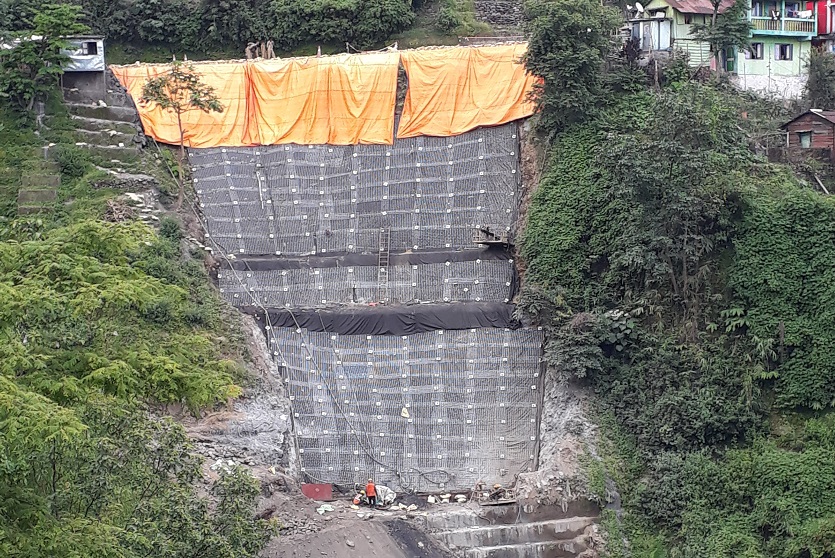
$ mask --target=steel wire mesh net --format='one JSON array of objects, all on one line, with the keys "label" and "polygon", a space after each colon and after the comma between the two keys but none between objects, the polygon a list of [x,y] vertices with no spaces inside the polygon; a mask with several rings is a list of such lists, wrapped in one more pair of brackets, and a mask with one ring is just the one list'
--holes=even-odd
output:
[{"label": "steel wire mesh net", "polygon": [[[225,299],[234,305],[261,305],[269,307],[326,307],[356,303],[366,304],[380,300],[378,266],[355,266],[351,267],[311,268],[256,271],[221,270],[218,274],[220,290]],[[512,262],[504,260],[481,260],[433,264],[392,266],[388,268],[387,295],[387,303],[507,301],[511,295],[514,270]]]},{"label": "steel wire mesh net", "polygon": [[396,252],[430,247],[456,249],[472,247],[472,230],[483,225],[497,231],[508,231],[515,220],[520,179],[518,164],[518,126],[513,124],[479,129],[451,138],[422,137],[396,140],[393,146],[308,146],[290,145],[244,148],[189,149],[189,158],[209,235],[228,254],[264,255],[269,254],[298,255],[338,253],[373,253],[379,249],[379,229],[390,230],[390,248]]},{"label": "steel wire mesh net", "polygon": [[452,331],[435,331],[408,336],[338,335],[301,329],[275,328],[270,330],[271,347],[286,376],[294,409],[294,421],[303,472],[313,479],[349,485],[373,476],[380,482],[406,490],[470,489],[479,481],[508,484],[516,474],[534,467],[542,335],[541,330],[486,328]]},{"label": "steel wire mesh net", "polygon": [[[340,253],[380,254],[381,229],[385,229],[391,253],[419,250],[446,252],[473,248],[473,230],[482,226],[498,232],[509,231],[515,221],[520,189],[518,125],[512,124],[475,130],[452,138],[420,137],[395,141],[394,146],[311,146],[289,145],[247,148],[189,149],[189,157],[208,233],[225,254],[287,256],[324,255],[334,266],[239,271],[225,268],[217,274],[222,295],[234,305],[292,309],[327,308],[379,301],[384,284],[386,303],[507,301],[512,296],[515,272],[512,261],[485,259],[418,264],[370,265],[341,265]],[[435,331],[407,336],[345,335],[275,327],[267,330],[271,349],[289,387],[302,472],[310,479],[341,484],[361,482],[370,476],[397,489],[424,491],[470,489],[478,482],[508,484],[517,473],[536,466],[542,331],[489,328]]]}]

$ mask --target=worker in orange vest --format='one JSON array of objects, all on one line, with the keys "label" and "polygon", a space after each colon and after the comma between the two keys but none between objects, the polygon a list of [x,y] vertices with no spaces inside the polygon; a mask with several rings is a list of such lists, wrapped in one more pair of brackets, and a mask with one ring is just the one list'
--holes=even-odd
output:
[{"label": "worker in orange vest", "polygon": [[369,478],[367,484],[365,488],[366,496],[371,507],[375,507],[377,502],[376,487],[372,479]]}]

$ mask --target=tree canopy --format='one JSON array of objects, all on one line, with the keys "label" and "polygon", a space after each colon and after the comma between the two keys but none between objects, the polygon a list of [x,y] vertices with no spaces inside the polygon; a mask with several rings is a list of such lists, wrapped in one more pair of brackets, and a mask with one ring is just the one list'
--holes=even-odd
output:
[{"label": "tree canopy", "polygon": [[[527,269],[518,309],[547,330],[546,360],[553,371],[590,389],[603,436],[598,447],[600,476],[615,482],[623,503],[623,515],[604,514],[608,556],[795,558],[825,557],[832,555],[835,514],[830,496],[835,477],[828,455],[835,439],[832,343],[832,317],[835,201],[811,189],[786,166],[769,162],[758,153],[758,138],[776,133],[787,115],[781,106],[734,91],[717,79],[692,84],[692,71],[680,72],[675,60],[660,80],[640,90],[608,90],[605,101],[581,119],[545,121],[553,140],[543,175],[532,197],[520,249]],[[546,77],[550,62],[569,55],[573,45],[554,43],[557,52],[531,52],[541,60],[528,62]],[[546,89],[540,106],[563,103],[563,91]],[[716,49],[730,45],[717,37]],[[608,491],[594,495],[606,503]],[[826,89],[812,85],[825,100]],[[723,29],[721,16],[712,31]]]},{"label": "tree canopy", "polygon": [[10,35],[14,47],[7,50],[0,50],[0,97],[6,98],[16,110],[26,113],[32,110],[35,102],[43,100],[55,87],[68,59],[60,50],[67,46],[64,37],[89,30],[87,26],[79,22],[81,15],[81,7],[71,4],[47,4],[33,15],[34,27],[29,31]]}]

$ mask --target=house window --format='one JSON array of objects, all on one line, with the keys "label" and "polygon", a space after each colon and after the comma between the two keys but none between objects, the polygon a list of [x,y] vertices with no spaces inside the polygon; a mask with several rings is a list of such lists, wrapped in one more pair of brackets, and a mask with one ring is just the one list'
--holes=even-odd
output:
[{"label": "house window", "polygon": [[798,132],[800,147],[806,149],[811,148],[811,143],[812,131],[804,131],[802,132]]},{"label": "house window", "polygon": [[775,44],[775,60],[790,61],[793,59],[793,44]]},{"label": "house window", "polygon": [[97,42],[82,42],[81,47],[82,55],[97,55],[98,53]]},{"label": "house window", "polygon": [[693,17],[692,14],[684,14],[684,23],[690,25],[688,24],[692,24]]},{"label": "house window", "polygon": [[761,60],[764,58],[764,43],[751,43],[749,47],[746,51],[746,59]]},{"label": "house window", "polygon": [[755,17],[760,17],[764,16],[765,12],[764,3],[762,2],[753,2],[751,10],[751,15]]}]

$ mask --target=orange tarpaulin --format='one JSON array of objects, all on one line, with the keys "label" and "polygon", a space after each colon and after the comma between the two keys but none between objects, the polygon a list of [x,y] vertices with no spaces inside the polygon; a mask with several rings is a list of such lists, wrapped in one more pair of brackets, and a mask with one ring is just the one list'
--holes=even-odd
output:
[{"label": "orange tarpaulin", "polygon": [[[194,67],[205,84],[213,87],[224,109],[223,113],[205,113],[195,108],[183,116],[186,147],[201,147],[269,145],[288,143],[349,145],[354,144],[392,144],[398,67],[402,58],[410,82],[397,137],[458,135],[479,126],[497,125],[532,115],[534,106],[526,100],[535,79],[526,73],[520,61],[526,50],[525,43],[490,47],[436,49],[238,62],[196,63]],[[141,101],[143,84],[169,69],[167,65],[111,66],[112,71],[136,102],[146,135],[164,143],[179,144],[179,133],[175,113]]]},{"label": "orange tarpaulin", "polygon": [[[290,143],[347,145],[360,143],[392,144],[394,132],[394,114],[399,56],[397,52],[247,62],[194,64],[195,69],[205,84],[213,87],[224,109],[222,113],[206,113],[193,109],[184,115],[185,146],[192,147],[243,146]],[[111,66],[114,73],[136,102],[146,134],[161,142],[179,144],[179,134],[175,112],[162,110],[154,104],[141,102],[143,84],[167,70],[167,65]]]},{"label": "orange tarpaulin", "polygon": [[394,117],[399,59],[398,52],[382,52],[368,54],[258,61],[250,65],[251,91],[251,108],[256,116],[250,128],[250,140],[265,145],[287,143],[348,145],[361,143],[374,144],[392,144],[394,131]]},{"label": "orange tarpaulin", "polygon": [[[206,113],[195,109],[187,112],[182,116],[186,147],[206,147],[254,145],[245,141],[249,122],[248,105],[249,83],[246,64],[237,63],[217,63],[213,64],[196,64],[194,67],[204,83],[213,87],[224,109],[222,113]],[[175,112],[164,111],[154,104],[140,102],[144,83],[169,69],[167,65],[134,65],[130,66],[110,66],[113,73],[135,101],[146,134],[160,142],[179,145],[179,132]]]},{"label": "orange tarpaulin", "polygon": [[460,134],[480,126],[497,125],[532,115],[535,107],[527,99],[535,81],[535,77],[527,74],[521,60],[528,46],[522,43],[474,48],[464,47],[425,50],[403,51],[401,56],[409,81],[406,99],[397,137],[404,138],[422,135],[435,136],[451,136]]}]

